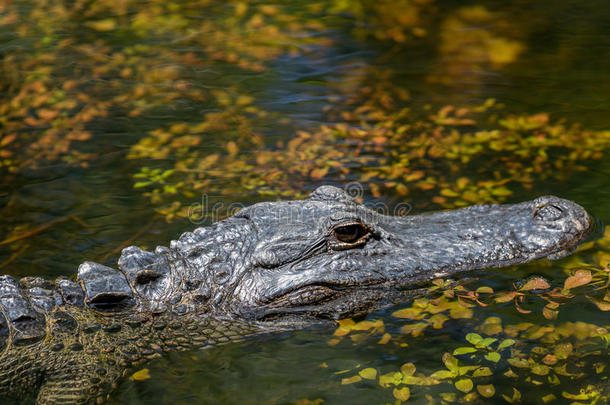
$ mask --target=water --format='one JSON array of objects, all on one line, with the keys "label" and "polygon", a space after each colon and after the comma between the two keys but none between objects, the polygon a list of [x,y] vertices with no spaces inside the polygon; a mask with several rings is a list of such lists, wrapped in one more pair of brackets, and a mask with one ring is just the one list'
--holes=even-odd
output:
[{"label": "water", "polygon": [[[147,247],[163,244],[196,226],[186,215],[194,202],[222,203],[221,217],[235,204],[302,196],[320,184],[362,183],[365,202],[411,203],[414,213],[481,202],[526,200],[550,193],[582,203],[602,223],[610,220],[608,144],[610,81],[606,72],[610,57],[609,6],[603,1],[513,2],[502,4],[484,1],[342,1],[312,2],[104,1],[95,4],[6,1],[0,4],[0,192],[1,228],[0,271],[16,276],[74,275],[79,262],[94,260],[114,265],[121,247],[131,244]],[[409,303],[370,315],[368,320],[383,320],[384,328],[330,345],[332,330],[303,331],[194,353],[175,353],[146,365],[152,378],[141,381],[124,380],[110,403],[295,403],[320,399],[328,403],[385,403],[397,401],[392,388],[380,386],[378,378],[411,361],[426,376],[444,368],[442,355],[466,344],[465,336],[491,317],[499,317],[505,327],[529,322],[531,330],[545,326],[563,327],[570,321],[607,328],[607,315],[586,297],[603,298],[603,291],[583,288],[560,306],[557,320],[542,317],[545,298],[531,296],[522,305],[532,313],[519,312],[513,304],[484,300],[489,306],[475,306],[469,319],[449,319],[440,329],[428,328],[418,337],[400,331],[406,322],[391,314]],[[590,347],[580,338],[564,336],[580,353],[563,361],[581,365],[583,376],[528,373],[506,362],[518,353],[502,352],[503,359],[497,363],[477,357],[460,361],[492,367],[493,376],[475,378],[475,385],[493,385],[496,393],[488,400],[479,391],[478,400],[492,402],[504,395],[512,398],[512,385],[526,398],[538,389],[537,402],[570,401],[569,395],[583,388],[583,401],[600,398],[591,393],[607,381],[607,352],[600,337],[593,336]],[[587,268],[601,281],[610,255],[607,235],[570,258],[497,271],[479,272],[475,286],[492,286],[496,293],[514,290],[512,282],[541,274],[555,288],[578,269]],[[409,384],[412,403],[468,396],[454,386],[456,379],[427,387]],[[558,350],[552,338],[513,336],[505,329],[494,337],[518,339],[519,353],[539,359]],[[341,384],[367,367],[377,370],[377,378]],[[483,130],[504,132],[494,143],[468,137]],[[537,114],[531,127],[503,122]],[[302,131],[309,133],[297,147],[292,144]],[[385,332],[392,336],[392,343],[378,344]],[[216,217],[207,210],[204,225]],[[493,99],[484,112],[477,107]],[[519,378],[504,376],[511,368]],[[443,121],[441,110],[454,122]]]}]

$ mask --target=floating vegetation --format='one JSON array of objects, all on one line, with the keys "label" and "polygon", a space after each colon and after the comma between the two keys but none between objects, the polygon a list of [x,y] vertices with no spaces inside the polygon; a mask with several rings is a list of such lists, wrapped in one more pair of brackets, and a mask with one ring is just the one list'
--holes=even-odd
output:
[{"label": "floating vegetation", "polygon": [[[173,130],[172,146],[195,147],[207,131],[227,131],[234,122],[239,130],[240,113],[257,115],[250,96],[236,86],[211,88],[208,84],[218,80],[212,67],[230,65],[245,72],[261,72],[268,61],[287,53],[295,56],[305,51],[305,45],[324,46],[328,41],[322,37],[305,36],[324,29],[317,20],[287,13],[281,5],[253,5],[237,1],[221,4],[195,0],[180,2],[151,1],[143,8],[140,2],[107,0],[89,4],[68,1],[50,2],[0,2],[0,36],[18,45],[20,52],[3,53],[0,65],[0,121],[0,168],[7,174],[15,175],[25,168],[38,167],[55,161],[86,166],[100,151],[87,152],[82,142],[106,135],[95,130],[109,117],[136,118],[145,115],[149,117],[188,102],[218,112],[206,114],[206,120],[187,137],[179,130]],[[177,118],[176,128],[187,124]],[[202,18],[212,14],[223,17]],[[116,46],[127,38],[126,45]],[[132,154],[139,154],[136,147]]]},{"label": "floating vegetation", "polygon": [[[392,112],[365,105],[339,114],[344,122],[331,125],[324,125],[313,131],[300,131],[289,141],[279,143],[276,148],[260,149],[252,150],[252,141],[257,142],[257,136],[244,141],[232,140],[227,142],[223,152],[198,156],[198,150],[175,140],[191,133],[186,126],[180,135],[170,136],[171,132],[164,132],[163,145],[153,143],[161,136],[157,132],[139,142],[130,156],[155,158],[159,153],[172,155],[176,162],[168,179],[163,182],[148,178],[146,185],[153,202],[174,207],[169,215],[186,215],[188,206],[175,196],[181,193],[188,197],[197,189],[216,195],[232,194],[239,190],[250,190],[253,194],[284,196],[302,196],[313,184],[331,181],[347,182],[358,181],[366,185],[372,196],[391,195],[428,199],[438,206],[449,207],[505,201],[517,189],[530,189],[540,180],[564,180],[585,169],[584,161],[603,158],[603,152],[610,144],[610,131],[587,131],[578,126],[552,121],[547,114],[499,117],[495,102],[489,99],[484,105],[456,108],[450,105],[427,113],[427,118],[407,108]],[[136,178],[146,178],[149,168],[143,168]],[[148,155],[144,148],[146,144],[151,144]],[[168,191],[166,181],[174,184]],[[465,173],[472,173],[472,177],[464,177]]]}]

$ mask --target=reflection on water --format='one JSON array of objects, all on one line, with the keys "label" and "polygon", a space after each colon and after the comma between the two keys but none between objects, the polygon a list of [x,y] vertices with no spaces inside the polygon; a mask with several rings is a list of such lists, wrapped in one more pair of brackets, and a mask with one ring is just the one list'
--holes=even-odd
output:
[{"label": "reflection on water", "polygon": [[[604,156],[610,142],[608,59],[610,9],[604,1],[579,2],[564,0],[549,5],[524,2],[414,0],[266,2],[190,0],[178,1],[0,1],[0,211],[0,270],[15,276],[72,274],[85,258],[113,264],[121,247],[133,243],[146,247],[163,244],[194,225],[186,218],[190,206],[205,197],[211,205],[300,197],[320,184],[358,181],[365,186],[367,201],[378,197],[392,204],[408,200],[417,212],[484,202],[515,201],[552,193],[578,201],[603,221],[608,221],[608,161]],[[209,403],[282,403],[391,402],[408,397],[403,384],[384,388],[378,377],[413,361],[418,373],[428,376],[443,367],[442,355],[465,343],[464,336],[491,317],[500,317],[505,326],[496,336],[511,336],[510,327],[527,322],[536,328],[581,322],[606,328],[604,294],[598,290],[584,291],[555,308],[546,300],[528,314],[507,303],[473,304],[468,319],[449,319],[415,337],[388,311],[370,316],[384,321],[385,328],[329,346],[330,331],[303,332],[199,353],[174,354],[150,364],[151,380],[125,381],[112,401],[136,403],[196,402]],[[467,383],[409,387],[411,400],[426,402],[426,395],[446,401],[505,397],[517,401],[512,383],[523,397],[539,388],[558,399],[589,401],[599,399],[599,382],[606,378],[607,351],[582,343],[593,337],[586,334],[569,343],[594,359],[583,365],[581,372],[560,370],[546,355],[560,356],[550,337],[514,335],[522,344],[518,352],[500,354],[530,361],[527,374],[504,359],[469,391]],[[513,290],[512,281],[541,273],[554,286],[563,286],[568,273],[584,268],[592,270],[592,285],[600,286],[609,259],[607,237],[575,257],[481,276],[495,293]],[[580,381],[581,397],[573,398],[558,388],[569,378]],[[341,384],[369,367],[377,370],[377,377]],[[392,343],[378,344],[386,332],[392,336]]]}]

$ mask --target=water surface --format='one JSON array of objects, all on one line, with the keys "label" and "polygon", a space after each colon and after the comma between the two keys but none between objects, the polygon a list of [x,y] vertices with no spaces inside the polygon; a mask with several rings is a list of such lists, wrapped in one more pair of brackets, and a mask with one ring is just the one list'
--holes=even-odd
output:
[{"label": "water surface", "polygon": [[[609,221],[609,119],[610,7],[603,1],[510,2],[409,0],[401,1],[308,1],[290,2],[148,1],[53,2],[0,1],[0,221],[0,264],[2,272],[20,277],[74,275],[80,262],[92,260],[114,265],[122,247],[166,245],[184,231],[226,215],[235,206],[264,200],[300,198],[320,184],[360,184],[364,202],[410,203],[414,213],[480,203],[521,201],[550,193],[582,203],[601,223]],[[599,227],[596,237],[574,256],[560,260],[470,274],[479,280],[467,285],[469,291],[492,286],[495,295],[515,291],[514,282],[538,275],[558,289],[578,270],[589,270],[594,279],[561,303],[556,316],[542,310],[550,302],[542,295],[529,294],[521,304],[498,302],[496,295],[486,296],[463,317],[444,312],[448,319],[417,334],[405,326],[428,322],[432,313],[410,320],[393,316],[396,310],[414,305],[408,303],[370,315],[366,321],[383,321],[383,325],[337,339],[331,330],[302,331],[199,352],[175,353],[146,365],[151,377],[142,381],[124,380],[110,403],[390,403],[405,397],[394,389],[410,388],[410,402],[457,401],[517,401],[516,388],[524,402],[600,401],[608,380],[607,313],[591,299],[603,302],[610,252],[610,237]],[[514,339],[518,350],[504,349],[498,362],[485,359],[486,348],[459,363],[490,367],[492,376],[451,377],[435,385],[382,384],[378,378],[412,362],[425,377],[445,368],[442,355],[468,344],[466,335],[473,332],[499,339]],[[560,339],[575,349],[563,358],[552,333],[566,329],[583,331]],[[368,368],[377,370],[375,379],[348,380]],[[519,369],[508,361],[520,356],[533,362]],[[467,377],[475,382],[471,391],[457,383]],[[204,202],[203,219],[191,215]],[[500,319],[502,329],[485,327]],[[380,345],[387,332],[393,339]]]}]

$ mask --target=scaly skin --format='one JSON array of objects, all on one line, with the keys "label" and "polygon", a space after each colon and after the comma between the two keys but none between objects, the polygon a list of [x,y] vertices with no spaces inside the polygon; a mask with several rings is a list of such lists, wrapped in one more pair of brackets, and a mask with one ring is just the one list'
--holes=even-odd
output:
[{"label": "scaly skin", "polygon": [[76,283],[63,278],[52,283],[39,278],[25,278],[19,282],[8,276],[0,277],[0,399],[22,402],[32,397],[39,404],[78,404],[102,402],[129,368],[169,351],[208,347],[265,333],[294,329],[368,313],[408,294],[404,288],[462,271],[522,263],[550,255],[557,256],[571,251],[587,236],[592,222],[582,206],[551,196],[520,204],[476,206],[461,210],[405,217],[385,216],[361,206],[338,188],[327,186],[318,188],[307,200],[255,204],[212,226],[185,233],[168,247],[159,247],[152,253],[132,246],[123,250],[116,270],[90,261],[80,265]]},{"label": "scaly skin", "polygon": [[132,367],[159,356],[165,352],[209,347],[241,339],[260,331],[247,323],[220,321],[203,314],[192,314],[188,316],[173,316],[167,313],[156,316],[128,311],[108,316],[102,315],[76,307],[65,306],[62,317],[72,317],[70,325],[63,324],[52,317],[48,316],[50,332],[46,338],[35,344],[12,345],[4,352],[1,361],[0,388],[6,396],[1,403],[13,398],[18,404],[36,398],[38,404],[65,404],[102,403],[121,377]]}]

